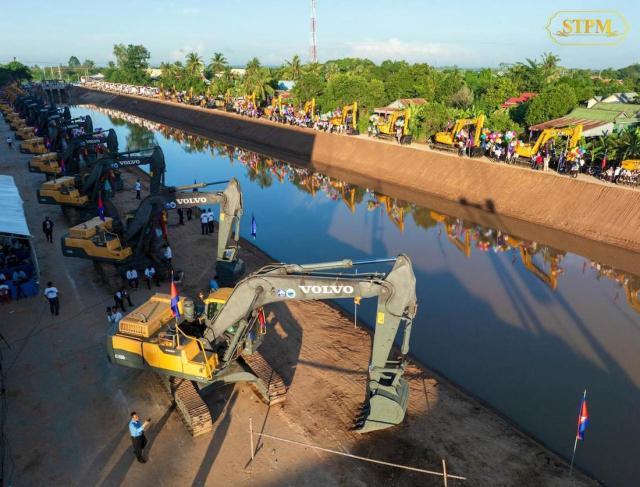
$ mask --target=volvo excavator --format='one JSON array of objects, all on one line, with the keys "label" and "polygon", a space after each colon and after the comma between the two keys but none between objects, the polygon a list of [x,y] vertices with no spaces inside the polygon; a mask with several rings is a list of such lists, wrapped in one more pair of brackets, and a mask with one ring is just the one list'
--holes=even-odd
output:
[{"label": "volvo excavator", "polygon": [[339,126],[344,126],[346,129],[346,133],[350,135],[358,135],[359,133],[357,119],[358,121],[358,104],[354,101],[352,104],[343,106],[341,112],[337,115],[329,119],[329,121],[334,127]]},{"label": "volvo excavator", "polygon": [[583,124],[579,124],[573,127],[557,128],[552,128],[544,129],[533,144],[530,143],[516,146],[516,153],[520,159],[521,158],[529,160],[542,149],[543,149],[548,142],[557,137],[567,137],[568,141],[567,146],[567,154],[578,145],[582,136],[583,128]]},{"label": "volvo excavator", "polygon": [[63,176],[43,183],[38,191],[38,201],[42,204],[55,204],[60,205],[64,208],[88,208],[97,204],[99,194],[102,189],[102,184],[106,176],[112,171],[116,174],[112,184],[114,190],[120,189],[122,185],[118,170],[124,167],[137,167],[143,165],[150,165],[149,172],[151,179],[150,189],[152,194],[158,193],[160,187],[164,185],[165,162],[162,150],[158,145],[152,148],[112,154],[99,159],[91,166],[88,173],[83,173],[73,176]]},{"label": "volvo excavator", "polygon": [[460,131],[467,130],[467,138],[471,138],[472,143],[471,150],[471,156],[476,157],[483,155],[483,151],[480,145],[480,138],[485,119],[484,114],[480,114],[477,118],[457,119],[450,130],[436,133],[432,141],[432,147],[443,150],[458,151],[458,144],[457,137]]},{"label": "volvo excavator", "polygon": [[35,156],[29,162],[29,172],[46,174],[48,176],[57,176],[62,174],[75,175],[82,169],[82,162],[86,167],[91,164],[102,154],[115,154],[118,150],[118,142],[116,132],[112,129],[105,131],[86,132],[71,139],[62,141],[59,145],[59,150]]},{"label": "volvo excavator", "polygon": [[409,125],[411,120],[411,112],[410,107],[402,110],[397,110],[390,113],[383,119],[378,122],[375,127],[375,136],[379,138],[384,138],[397,139],[398,134],[397,133],[398,128],[401,128],[401,135],[398,141],[401,144],[411,144],[412,138]]},{"label": "volvo excavator", "polygon": [[239,227],[243,209],[242,195],[239,183],[234,177],[223,192],[196,192],[192,190],[207,187],[206,183],[175,187],[164,187],[145,198],[127,222],[122,222],[115,207],[108,208],[111,215],[103,220],[97,217],[73,227],[60,239],[63,256],[91,259],[96,262],[112,263],[122,272],[132,266],[141,270],[151,260],[159,271],[165,266],[161,261],[163,240],[156,237],[155,227],[157,227],[164,211],[181,208],[197,207],[220,204],[218,239],[216,262],[216,271],[220,284],[235,283],[245,272],[245,264],[238,256]]},{"label": "volvo excavator", "polygon": [[[194,436],[212,429],[210,414],[191,381],[201,388],[216,384],[248,382],[265,403],[272,404],[284,400],[286,388],[282,379],[257,351],[266,333],[263,307],[271,303],[299,300],[312,300],[378,298],[371,358],[363,410],[355,425],[355,430],[361,433],[387,428],[402,423],[409,401],[409,385],[402,377],[405,369],[412,323],[416,313],[415,277],[410,259],[405,254],[393,259],[359,262],[347,260],[314,264],[274,264],[266,266],[238,282],[234,288],[221,288],[204,297],[204,311],[197,315],[193,300],[181,298],[172,310],[171,297],[165,294],[157,294],[127,315],[109,330],[107,336],[107,351],[110,362],[139,369],[150,369],[165,377],[180,411]],[[344,273],[355,266],[381,262],[393,262],[393,268],[388,273]],[[391,358],[392,348],[401,323],[403,327],[400,358]]]}]

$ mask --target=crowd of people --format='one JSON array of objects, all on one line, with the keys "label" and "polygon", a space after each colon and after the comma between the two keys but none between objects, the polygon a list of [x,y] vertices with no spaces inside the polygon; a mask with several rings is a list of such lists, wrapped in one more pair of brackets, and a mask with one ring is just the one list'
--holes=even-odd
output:
[{"label": "crowd of people", "polygon": [[0,236],[0,300],[20,299],[26,297],[36,295],[38,291],[34,278],[35,272],[28,239],[14,237]]}]

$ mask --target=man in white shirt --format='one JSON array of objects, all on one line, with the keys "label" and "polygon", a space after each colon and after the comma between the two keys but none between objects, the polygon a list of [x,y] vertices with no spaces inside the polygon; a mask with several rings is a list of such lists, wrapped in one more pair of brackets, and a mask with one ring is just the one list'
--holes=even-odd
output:
[{"label": "man in white shirt", "polygon": [[210,234],[214,232],[214,217],[213,213],[211,209],[209,209],[207,214],[208,230],[208,231]]},{"label": "man in white shirt", "polygon": [[208,234],[208,213],[206,210],[202,210],[200,217],[201,223],[201,229],[202,235]]},{"label": "man in white shirt", "polygon": [[129,286],[133,288],[138,288],[139,282],[137,270],[132,267],[130,267],[128,271],[127,269],[126,276]]},{"label": "man in white shirt", "polygon": [[163,256],[169,267],[171,267],[172,261],[172,252],[171,247],[167,244],[165,244],[164,248],[164,252]]},{"label": "man in white shirt", "polygon": [[144,273],[146,282],[149,290],[151,289],[151,281],[154,280],[158,288],[160,285],[158,276],[154,266],[150,265],[145,268],[145,269]]},{"label": "man in white shirt", "polygon": [[45,296],[49,302],[50,307],[50,311],[52,315],[59,315],[59,298],[58,296],[59,292],[57,288],[53,286],[53,284],[50,280],[47,284],[47,288],[45,288],[44,293]]},{"label": "man in white shirt", "polygon": [[139,200],[141,199],[141,191],[142,187],[141,184],[140,179],[137,179],[135,183],[136,199]]},{"label": "man in white shirt", "polygon": [[111,308],[111,313],[108,317],[109,322],[118,326],[123,317],[122,313],[115,307],[115,306]]}]

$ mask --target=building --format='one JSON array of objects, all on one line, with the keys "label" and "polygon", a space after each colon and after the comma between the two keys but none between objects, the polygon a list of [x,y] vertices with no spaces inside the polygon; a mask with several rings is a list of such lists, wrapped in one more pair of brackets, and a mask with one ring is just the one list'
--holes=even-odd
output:
[{"label": "building", "polygon": [[576,108],[563,117],[547,121],[530,127],[530,130],[541,130],[552,127],[557,128],[571,126],[579,124],[583,124],[583,135],[586,137],[593,137],[635,126],[640,124],[640,104],[607,102],[601,101],[589,108],[583,107]]},{"label": "building", "polygon": [[506,109],[517,106],[523,103],[528,101],[537,95],[539,93],[531,92],[523,92],[517,97],[512,97],[508,99],[503,103],[502,102],[501,107]]},{"label": "building", "polygon": [[427,103],[426,99],[422,98],[407,98],[405,99],[400,99],[396,100],[388,105],[384,107],[375,108],[375,113],[383,114],[405,109],[411,106],[418,106],[423,105]]},{"label": "building", "polygon": [[615,93],[608,96],[595,96],[586,101],[586,108],[591,108],[600,103],[615,103],[632,104],[638,102],[638,94],[635,92],[629,92],[625,93],[619,92],[621,93]]},{"label": "building", "polygon": [[[6,175],[0,175],[0,206],[2,210],[0,214],[0,252],[2,256],[0,263],[0,274],[4,275],[5,280],[0,283],[1,287],[7,286],[11,299],[16,299],[18,285],[26,297],[39,295],[39,269],[34,246],[23,209],[23,202],[14,181],[13,177]],[[26,277],[19,284],[13,281],[13,273],[23,271]]]}]

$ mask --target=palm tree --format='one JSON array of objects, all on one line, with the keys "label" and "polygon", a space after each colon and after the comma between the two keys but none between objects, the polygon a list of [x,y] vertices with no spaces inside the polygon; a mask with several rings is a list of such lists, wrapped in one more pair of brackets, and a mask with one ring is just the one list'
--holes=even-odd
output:
[{"label": "palm tree", "polygon": [[254,57],[247,63],[243,83],[243,87],[246,94],[255,93],[258,99],[262,100],[265,99],[268,94],[272,94],[274,92],[273,88],[270,84],[272,80],[271,75],[268,69],[262,67],[259,60]]},{"label": "palm tree", "polygon": [[615,144],[617,151],[620,160],[633,159],[640,158],[640,129],[632,128],[627,128],[619,133]]},{"label": "palm tree", "polygon": [[290,79],[295,81],[299,79],[301,73],[302,65],[301,61],[300,56],[294,55],[290,61],[285,61],[286,67],[286,72]]},{"label": "palm tree", "polygon": [[225,70],[228,64],[228,62],[226,58],[223,54],[219,52],[215,52],[213,56],[210,60],[209,68],[214,76],[219,73]]},{"label": "palm tree", "polygon": [[191,75],[199,76],[204,68],[204,64],[201,57],[195,52],[191,52],[186,55],[186,60],[185,67],[187,72]]},{"label": "palm tree", "polygon": [[607,132],[604,133],[604,134],[592,139],[587,145],[587,149],[591,155],[594,162],[598,159],[602,160],[606,154],[608,160],[614,160],[616,157],[616,136]]}]

